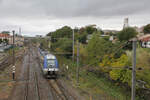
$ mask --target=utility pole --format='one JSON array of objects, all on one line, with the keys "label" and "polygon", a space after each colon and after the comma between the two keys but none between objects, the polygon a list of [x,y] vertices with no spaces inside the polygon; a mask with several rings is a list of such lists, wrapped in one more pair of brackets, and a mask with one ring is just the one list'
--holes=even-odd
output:
[{"label": "utility pole", "polygon": [[131,100],[135,100],[136,87],[135,89],[136,85],[136,49],[137,41],[138,40],[134,39],[132,45],[133,52],[132,65],[132,92],[131,97],[132,95]]},{"label": "utility pole", "polygon": [[49,40],[48,46],[50,50],[51,48],[51,37],[49,37],[48,41]]},{"label": "utility pole", "polygon": [[13,31],[13,66],[12,71],[13,69],[12,73],[13,81],[15,78],[15,31]]},{"label": "utility pole", "polygon": [[77,86],[79,83],[79,48],[80,44],[79,46],[79,41],[77,41],[77,65],[76,72],[77,82]]},{"label": "utility pole", "polygon": [[72,36],[73,40],[72,49],[73,49],[72,56],[72,60],[74,63],[74,28],[73,30],[73,35]]}]

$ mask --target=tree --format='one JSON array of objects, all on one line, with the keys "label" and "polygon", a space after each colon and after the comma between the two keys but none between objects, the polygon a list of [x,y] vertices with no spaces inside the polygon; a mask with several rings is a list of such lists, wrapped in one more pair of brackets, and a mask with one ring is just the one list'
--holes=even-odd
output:
[{"label": "tree", "polygon": [[7,44],[8,44],[9,40],[8,42],[8,39],[4,39],[3,42]]},{"label": "tree", "polygon": [[145,34],[150,34],[150,24],[149,24],[145,26],[143,31],[144,31]]},{"label": "tree", "polygon": [[126,66],[131,66],[131,62],[129,60],[128,56],[124,54],[119,58],[114,60],[111,64],[112,68],[115,67],[116,68],[117,66],[118,69],[112,69],[109,73],[110,78],[114,80],[118,80],[122,82],[123,83],[128,83],[128,85],[131,85],[131,71],[127,69],[122,68]]},{"label": "tree", "polygon": [[94,27],[96,26],[90,25],[85,27],[86,33],[91,34],[92,34],[96,31],[98,30]]},{"label": "tree", "polygon": [[110,48],[112,47],[112,43],[103,39],[102,37],[101,39],[99,34],[93,34],[91,41],[90,39],[89,42],[86,49],[87,49],[88,57],[88,62],[93,65],[99,65],[97,64],[101,61],[99,60],[102,59],[104,55],[108,54],[108,52],[109,54],[111,49]]},{"label": "tree", "polygon": [[57,41],[58,39],[63,38],[72,38],[72,29],[70,27],[66,26],[65,26],[61,28],[56,30],[56,31],[48,33],[47,36],[51,36],[52,40],[53,43]]},{"label": "tree", "polygon": [[41,39],[39,40],[40,42],[40,48],[44,49],[48,49],[48,40],[46,39]]},{"label": "tree", "polygon": [[11,32],[7,31],[2,31],[1,33],[5,34],[9,34]]},{"label": "tree", "polygon": [[[56,42],[52,44],[52,50],[57,53],[67,53],[67,54],[63,54],[67,57],[68,57],[72,55],[71,51],[72,53],[72,40],[67,38],[62,38],[64,39],[60,39]],[[68,54],[69,52],[71,54]]]},{"label": "tree", "polygon": [[49,32],[46,36],[51,36],[53,32]]},{"label": "tree", "polygon": [[53,32],[51,36],[55,38],[64,38],[62,37],[71,38],[72,36],[72,29],[70,27],[66,26],[65,26],[61,28],[56,30],[57,31]]},{"label": "tree", "polygon": [[87,33],[85,31],[84,33],[75,35],[77,40],[79,40],[79,42],[85,44],[87,39]]},{"label": "tree", "polygon": [[0,40],[0,44],[3,42],[1,38]]},{"label": "tree", "polygon": [[139,33],[133,28],[130,27],[126,28],[125,28],[117,34],[119,35],[117,36],[120,41],[127,41],[131,39],[132,38],[137,37],[135,36]]}]

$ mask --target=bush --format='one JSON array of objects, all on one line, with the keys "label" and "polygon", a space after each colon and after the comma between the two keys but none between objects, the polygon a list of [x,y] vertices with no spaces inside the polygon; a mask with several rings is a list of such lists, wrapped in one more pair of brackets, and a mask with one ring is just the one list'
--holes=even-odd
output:
[{"label": "bush", "polygon": [[150,24],[149,24],[145,26],[144,29],[144,33],[147,34],[149,33],[150,35]]},{"label": "bush", "polygon": [[136,30],[134,28],[128,27],[129,28],[125,28],[117,34],[119,35],[117,36],[120,41],[127,41],[132,38],[136,37],[137,33],[138,34]]}]

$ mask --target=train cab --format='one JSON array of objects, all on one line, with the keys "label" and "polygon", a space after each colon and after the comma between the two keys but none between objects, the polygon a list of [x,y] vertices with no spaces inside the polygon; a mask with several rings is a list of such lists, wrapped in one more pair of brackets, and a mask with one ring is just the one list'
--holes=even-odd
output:
[{"label": "train cab", "polygon": [[58,66],[58,62],[56,58],[57,57],[51,54],[47,54],[46,56],[45,54],[44,60],[44,64],[43,68],[44,76],[49,77],[57,77],[58,72],[59,70]]}]

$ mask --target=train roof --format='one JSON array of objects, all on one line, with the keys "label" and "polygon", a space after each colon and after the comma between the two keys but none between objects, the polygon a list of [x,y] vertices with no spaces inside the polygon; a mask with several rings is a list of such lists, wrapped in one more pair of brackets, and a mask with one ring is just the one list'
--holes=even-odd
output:
[{"label": "train roof", "polygon": [[52,54],[47,54],[45,57],[48,59],[56,59],[56,57]]}]

